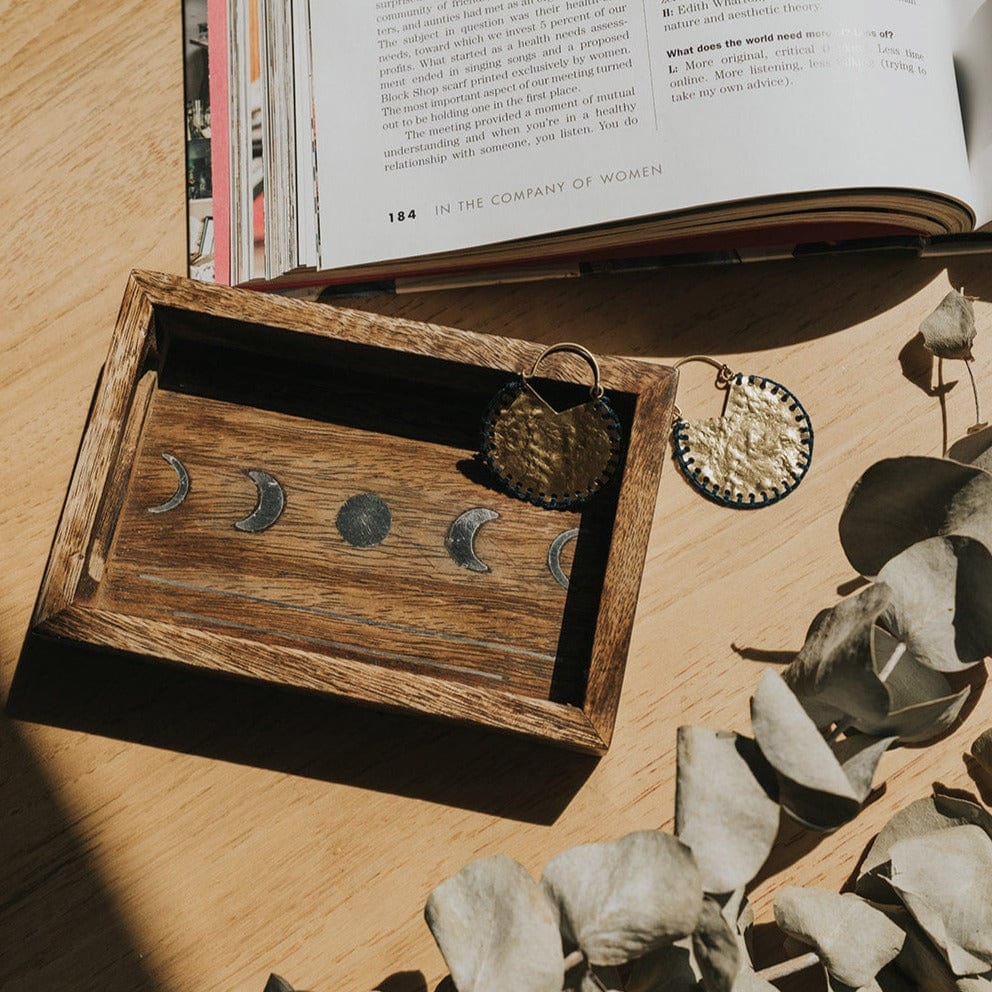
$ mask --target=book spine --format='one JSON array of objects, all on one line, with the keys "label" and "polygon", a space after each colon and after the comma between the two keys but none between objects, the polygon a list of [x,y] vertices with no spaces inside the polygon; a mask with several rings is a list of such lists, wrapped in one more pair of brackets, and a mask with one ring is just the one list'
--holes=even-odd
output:
[{"label": "book spine", "polygon": [[975,255],[992,253],[992,232],[983,231],[960,235],[935,236],[927,239],[920,253],[921,257],[934,258]]},{"label": "book spine", "polygon": [[208,32],[208,61],[211,125],[211,170],[214,243],[214,282],[223,285],[231,285],[230,249],[231,243],[231,192],[230,127],[228,74],[229,66],[227,0],[208,0],[207,10]]}]

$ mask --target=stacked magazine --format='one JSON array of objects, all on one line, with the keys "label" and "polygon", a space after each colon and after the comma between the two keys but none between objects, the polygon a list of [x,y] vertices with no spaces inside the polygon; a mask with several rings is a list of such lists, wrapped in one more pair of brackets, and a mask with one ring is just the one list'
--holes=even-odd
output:
[{"label": "stacked magazine", "polygon": [[[395,279],[484,280],[542,274],[582,262],[734,249],[737,257],[789,254],[798,243],[938,244],[943,251],[988,248],[989,235],[971,235],[992,222],[992,0],[839,0],[778,4],[755,0],[208,0],[187,0],[187,158],[191,208],[191,268],[222,283],[285,286]],[[191,206],[208,194],[211,210]]]}]

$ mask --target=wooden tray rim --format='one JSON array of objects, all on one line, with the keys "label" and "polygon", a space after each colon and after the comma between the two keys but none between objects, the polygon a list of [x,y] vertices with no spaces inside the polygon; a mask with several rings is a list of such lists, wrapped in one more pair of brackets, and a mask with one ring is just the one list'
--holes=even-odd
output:
[{"label": "wooden tray rim", "polygon": [[[129,276],[107,359],[99,379],[31,623],[31,632],[266,681],[260,670],[281,671],[277,682],[399,711],[411,711],[521,734],[597,755],[607,751],[613,731],[665,447],[657,438],[659,423],[665,439],[677,382],[676,370],[642,361],[606,356],[599,359],[604,387],[637,395],[591,654],[585,702],[582,708],[488,688],[470,686],[430,675],[403,671],[97,609],[75,603],[104,493],[118,456],[141,374],[156,350],[154,311],[159,306],[253,323],[307,336],[319,336],[513,373],[532,364],[544,348],[540,344],[371,314],[366,312],[209,285],[166,274],[136,270]],[[286,675],[276,664],[279,658],[299,661],[321,676]],[[573,373],[557,363],[541,375],[567,380]],[[255,664],[249,671],[242,662],[248,650]]]}]

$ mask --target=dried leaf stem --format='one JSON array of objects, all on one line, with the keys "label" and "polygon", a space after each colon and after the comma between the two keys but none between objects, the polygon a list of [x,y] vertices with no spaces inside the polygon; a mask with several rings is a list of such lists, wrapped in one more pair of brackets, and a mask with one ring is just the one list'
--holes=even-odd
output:
[{"label": "dried leaf stem", "polygon": [[572,969],[585,961],[585,957],[581,949],[576,949],[564,959],[564,970],[566,973]]},{"label": "dried leaf stem", "polygon": [[906,646],[905,642],[900,641],[893,650],[891,655],[882,670],[878,674],[879,681],[885,683],[894,670],[906,651]]},{"label": "dried leaf stem", "polygon": [[592,968],[588,968],[588,977],[597,988],[602,992],[616,992],[616,990],[611,990],[606,987]]},{"label": "dried leaf stem", "polygon": [[973,392],[975,407],[975,422],[976,428],[981,422],[981,414],[979,396],[975,379],[970,360],[965,360],[965,365],[970,379]]},{"label": "dried leaf stem", "polygon": [[564,958],[564,971],[567,975],[569,971],[583,963],[587,963],[587,975],[594,985],[602,992],[615,992],[606,987],[595,972],[592,967],[588,965],[587,960],[581,949],[577,949]]},{"label": "dried leaf stem", "polygon": [[846,732],[848,727],[840,723],[837,723],[827,737],[827,742],[831,744],[837,742]]},{"label": "dried leaf stem", "polygon": [[769,967],[756,972],[757,977],[768,982],[773,982],[800,972],[821,963],[817,952],[809,952]]}]

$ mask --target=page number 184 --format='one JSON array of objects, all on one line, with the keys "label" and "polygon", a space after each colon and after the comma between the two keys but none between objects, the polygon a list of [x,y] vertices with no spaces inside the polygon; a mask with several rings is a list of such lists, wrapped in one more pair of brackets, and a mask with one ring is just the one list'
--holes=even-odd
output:
[{"label": "page number 184", "polygon": [[388,216],[390,223],[399,222],[416,219],[416,212],[414,208],[407,211],[402,210],[395,212],[389,212]]}]

